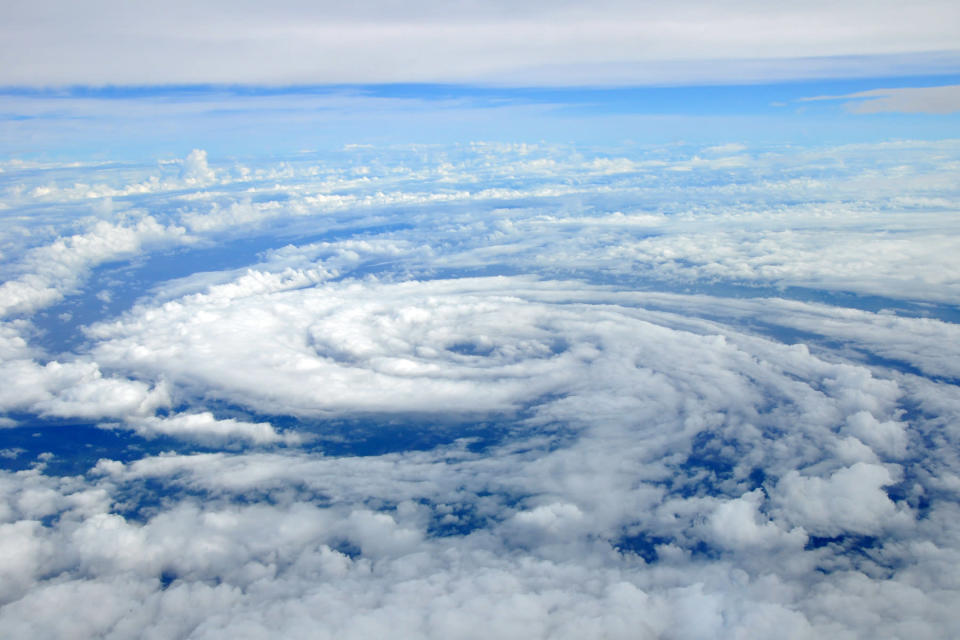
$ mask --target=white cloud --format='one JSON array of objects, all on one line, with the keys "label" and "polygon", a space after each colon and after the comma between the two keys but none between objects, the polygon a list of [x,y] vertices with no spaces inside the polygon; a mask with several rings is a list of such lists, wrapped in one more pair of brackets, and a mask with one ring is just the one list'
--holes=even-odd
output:
[{"label": "white cloud", "polygon": [[896,421],[879,422],[868,412],[862,411],[847,418],[846,424],[848,431],[865,443],[869,444],[882,453],[894,458],[900,458],[905,457],[908,438],[904,423]]},{"label": "white cloud", "polygon": [[[5,583],[13,599],[0,611],[6,629],[54,633],[61,618],[34,614],[55,601],[66,611],[76,599],[100,595],[106,602],[96,616],[80,616],[77,623],[87,636],[112,628],[123,637],[147,627],[170,633],[222,636],[243,626],[250,636],[310,634],[351,637],[389,628],[396,634],[428,637],[472,634],[480,620],[490,617],[503,637],[581,637],[583,633],[623,637],[674,635],[692,637],[744,634],[788,623],[794,638],[816,637],[830,632],[851,635],[920,619],[932,635],[951,628],[950,602],[915,587],[907,573],[892,578],[872,577],[856,571],[825,573],[810,572],[822,550],[801,551],[802,538],[784,536],[792,555],[780,557],[773,523],[758,521],[759,491],[720,502],[709,524],[719,537],[758,561],[757,566],[731,564],[729,560],[690,559],[664,551],[655,565],[632,563],[600,545],[554,559],[544,558],[546,544],[533,544],[523,552],[514,543],[581,535],[585,514],[571,503],[551,502],[516,514],[503,540],[484,531],[439,539],[425,535],[419,503],[401,500],[396,508],[378,512],[356,507],[356,500],[393,496],[411,489],[427,499],[464,488],[458,470],[439,453],[381,458],[326,459],[302,454],[234,454],[149,458],[133,464],[101,464],[106,474],[92,486],[80,478],[57,488],[55,480],[33,474],[31,491],[46,490],[64,509],[70,496],[134,487],[144,472],[174,491],[178,483],[193,488],[233,487],[225,494],[207,494],[202,502],[186,497],[140,522],[111,514],[109,500],[90,501],[82,514],[65,515],[49,527],[19,525],[20,564],[6,566]],[[271,505],[251,503],[249,490],[289,487],[295,477],[325,489],[333,503],[320,508],[294,493],[274,493]],[[829,520],[846,527],[878,526],[871,498],[852,512],[835,511]],[[857,466],[827,478],[832,489],[841,489],[862,472],[872,478],[863,489],[868,495],[889,478]],[[426,482],[418,459],[431,458],[442,486]],[[517,464],[518,459],[485,458],[492,475]],[[930,545],[924,553],[941,562],[949,551]],[[55,581],[41,578],[57,566],[69,569]],[[815,492],[803,498],[810,518],[810,500],[834,494]],[[831,606],[842,594],[846,607]],[[163,589],[160,574],[173,581]],[[231,505],[231,495],[248,497]],[[2,485],[19,492],[16,481]]]},{"label": "white cloud", "polygon": [[[121,320],[89,328],[88,335],[97,340],[92,352],[97,362],[148,379],[164,378],[194,397],[217,397],[270,413],[282,412],[309,415],[360,410],[455,412],[515,410],[545,394],[586,390],[585,401],[602,388],[608,392],[636,384],[650,385],[664,371],[680,386],[676,394],[694,392],[712,400],[713,374],[740,389],[741,381],[721,370],[703,369],[677,361],[677,353],[689,353],[692,362],[701,362],[703,352],[739,359],[740,355],[721,338],[690,333],[670,327],[675,318],[607,304],[604,290],[523,279],[489,278],[389,284],[352,281],[323,284],[308,273],[292,271],[275,274],[252,271],[235,281],[155,307],[143,306]],[[567,296],[568,303],[551,302],[558,296]],[[853,385],[865,384],[858,376],[851,377]]]},{"label": "white cloud", "polygon": [[[546,309],[516,305],[489,290],[502,288],[504,281],[489,281],[365,286],[359,283],[290,290],[286,295],[272,288],[256,292],[238,282],[214,287],[207,293],[168,303],[160,310],[143,309],[143,315],[92,328],[90,335],[100,339],[96,357],[99,361],[134,366],[151,376],[163,371],[176,379],[191,378],[219,387],[238,400],[237,391],[267,410],[305,411],[368,409],[451,410],[511,409],[519,399],[551,388],[558,377],[567,378],[566,364],[579,355],[553,352],[562,336],[536,326]],[[525,318],[510,331],[502,323],[511,309]],[[252,272],[243,279],[254,282],[274,280],[275,275]],[[173,335],[193,336],[187,344]],[[437,296],[457,296],[445,302]],[[149,327],[149,336],[139,330]],[[477,384],[485,391],[477,395]],[[198,361],[193,354],[204,353]]]},{"label": "white cloud", "polygon": [[222,444],[238,440],[258,444],[269,444],[282,443],[295,445],[305,441],[304,435],[292,433],[279,433],[267,422],[253,423],[235,419],[218,419],[210,412],[180,414],[164,418],[151,416],[137,420],[127,424],[143,435],[150,437],[158,434],[175,436],[208,444]]},{"label": "white cloud", "polygon": [[213,182],[216,178],[216,172],[209,167],[207,160],[207,151],[199,149],[193,149],[184,161],[181,171],[181,178],[187,185],[203,185]]},{"label": "white cloud", "polygon": [[872,312],[823,304],[801,302],[779,298],[736,299],[732,298],[689,297],[666,293],[645,293],[641,294],[620,294],[624,299],[698,315],[708,315],[731,323],[760,321],[774,327],[775,336],[781,330],[798,329],[807,343],[813,343],[818,339],[839,340],[852,349],[845,352],[845,357],[868,361],[872,355],[888,360],[891,365],[913,367],[928,375],[955,378],[960,374],[955,364],[959,354],[953,345],[957,343],[957,327],[955,323],[922,317],[906,317],[887,311]]},{"label": "white cloud", "polygon": [[134,256],[146,245],[173,244],[183,240],[184,229],[174,226],[163,226],[150,216],[145,216],[127,223],[112,224],[105,221],[96,222],[89,231],[59,239],[50,245],[34,249],[28,253],[21,268],[26,273],[18,278],[6,281],[0,287],[0,316],[34,311],[57,301],[80,284],[90,268],[108,260]]},{"label": "white cloud", "polygon": [[703,150],[705,153],[716,154],[722,154],[739,153],[748,150],[746,146],[740,143],[729,143],[708,147]]},{"label": "white cloud", "polygon": [[8,381],[0,393],[0,408],[4,411],[28,411],[47,416],[95,418],[108,417],[141,416],[151,414],[158,408],[167,406],[170,401],[165,384],[161,382],[151,386],[139,381],[104,375],[97,364],[88,361],[62,362],[54,360],[41,365],[27,358],[0,362],[0,371]]},{"label": "white cloud", "polygon": [[763,493],[759,488],[744,495],[737,499],[725,501],[711,514],[709,524],[715,536],[722,544],[736,549],[753,550],[777,544],[789,544],[796,547],[802,546],[808,538],[802,529],[796,529],[786,532],[771,521],[764,521],[758,512],[758,507],[764,500]]},{"label": "white cloud", "polygon": [[859,462],[849,467],[838,470],[828,478],[803,477],[796,471],[789,472],[778,484],[776,494],[790,521],[817,535],[835,536],[847,533],[866,535],[879,534],[883,529],[910,520],[909,515],[899,510],[882,488],[896,482],[897,478],[887,467]]}]

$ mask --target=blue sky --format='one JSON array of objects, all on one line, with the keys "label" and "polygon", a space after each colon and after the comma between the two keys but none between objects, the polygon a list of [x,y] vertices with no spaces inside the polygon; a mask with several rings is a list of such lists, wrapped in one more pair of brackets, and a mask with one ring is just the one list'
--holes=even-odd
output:
[{"label": "blue sky", "polygon": [[[448,143],[465,140],[519,140],[605,144],[720,143],[733,140],[758,144],[834,144],[889,139],[930,139],[960,136],[959,118],[948,110],[956,99],[959,75],[810,80],[756,84],[588,88],[580,87],[495,87],[457,84],[409,84],[276,87],[211,85],[118,87],[8,88],[0,92],[0,143],[10,157],[106,157],[133,159],[183,155],[197,145],[218,156],[248,156],[260,153],[287,153],[354,143]],[[855,94],[886,89],[914,91],[909,101],[887,106],[874,113],[857,113],[857,106],[879,104],[878,96],[859,97]],[[938,104],[931,106],[924,91],[937,91],[947,86],[947,112]],[[827,95],[829,100],[808,100]]]}]

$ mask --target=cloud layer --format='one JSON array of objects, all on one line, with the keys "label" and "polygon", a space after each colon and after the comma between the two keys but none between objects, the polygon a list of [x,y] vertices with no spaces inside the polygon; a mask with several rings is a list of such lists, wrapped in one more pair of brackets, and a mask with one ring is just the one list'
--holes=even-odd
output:
[{"label": "cloud layer", "polygon": [[960,147],[948,140],[811,149],[743,146],[590,148],[484,143],[446,147],[351,148],[260,163],[220,162],[201,150],[156,166],[4,163],[0,287],[0,411],[0,462],[0,624],[12,635],[46,637],[407,637],[854,638],[870,636],[946,638],[958,635],[960,457],[956,221]]},{"label": "cloud layer", "polygon": [[942,0],[927,0],[906,10],[898,3],[810,2],[787,9],[756,2],[717,3],[687,2],[673,6],[612,1],[592,4],[589,9],[573,2],[512,4],[412,2],[399,6],[385,1],[347,8],[330,2],[306,3],[295,0],[272,5],[268,10],[254,3],[168,3],[162,8],[145,5],[134,7],[111,0],[89,3],[80,11],[68,3],[51,0],[10,7],[2,34],[0,85],[28,85],[217,83],[300,84],[395,82],[500,82],[513,80],[567,84],[663,82],[661,62],[681,62],[670,70],[674,81],[745,80],[807,76],[812,68],[825,66],[820,58],[845,58],[877,56],[870,74],[884,75],[904,64],[897,56],[948,53],[956,70],[956,4]]}]

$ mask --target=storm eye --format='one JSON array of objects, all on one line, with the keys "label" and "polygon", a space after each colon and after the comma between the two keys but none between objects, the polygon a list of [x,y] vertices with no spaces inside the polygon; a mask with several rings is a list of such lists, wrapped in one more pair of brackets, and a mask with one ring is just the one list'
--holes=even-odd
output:
[{"label": "storm eye", "polygon": [[495,352],[495,346],[488,340],[469,340],[455,343],[446,347],[447,351],[463,356],[482,357],[489,357]]}]

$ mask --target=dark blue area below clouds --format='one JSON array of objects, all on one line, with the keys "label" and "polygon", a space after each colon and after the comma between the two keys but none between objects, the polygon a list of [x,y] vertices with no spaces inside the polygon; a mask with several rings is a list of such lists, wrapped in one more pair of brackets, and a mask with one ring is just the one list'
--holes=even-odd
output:
[{"label": "dark blue area below clouds", "polygon": [[777,108],[774,103],[789,102],[820,95],[841,95],[881,88],[933,87],[960,83],[960,74],[919,75],[805,80],[754,83],[677,86],[668,85],[609,87],[502,87],[486,85],[413,83],[268,86],[199,84],[195,85],[79,86],[51,89],[0,87],[0,95],[47,99],[162,100],[172,103],[187,103],[210,98],[226,98],[236,100],[238,110],[243,111],[243,99],[274,98],[361,96],[371,98],[424,101],[444,104],[450,109],[460,109],[466,106],[497,107],[508,105],[547,105],[582,113],[630,113],[702,115],[763,113]]},{"label": "dark blue area below clouds", "polygon": [[167,436],[145,439],[130,431],[99,428],[94,423],[68,420],[52,420],[24,414],[16,414],[11,416],[21,424],[17,427],[0,429],[0,450],[9,451],[8,455],[0,456],[0,469],[17,471],[30,468],[38,463],[44,463],[44,473],[59,476],[79,475],[88,472],[101,458],[129,462],[168,451],[176,451],[180,453],[193,453],[211,450],[206,448],[191,445]]},{"label": "dark blue area below clouds", "polygon": [[483,415],[379,413],[357,414],[343,417],[317,418],[262,414],[234,405],[207,401],[206,405],[220,418],[231,418],[253,422],[268,422],[279,430],[302,433],[310,437],[299,449],[331,456],[373,456],[410,451],[422,451],[452,444],[459,440],[464,441],[468,451],[481,452],[503,442],[521,428],[522,413],[518,415],[494,414]]},{"label": "dark blue area below clouds", "polygon": [[[387,415],[330,419],[309,419],[290,416],[267,416],[246,412],[236,408],[221,407],[216,413],[219,418],[231,417],[256,422],[268,421],[282,432],[289,430],[307,435],[309,439],[297,450],[327,456],[375,456],[413,451],[425,451],[462,441],[467,451],[480,453],[502,442],[519,428],[515,419],[504,416],[487,416],[485,420],[465,416],[419,416]],[[0,469],[23,470],[41,462],[45,463],[44,472],[51,475],[76,475],[88,472],[101,458],[129,462],[166,452],[185,455],[226,450],[236,452],[252,449],[239,439],[221,446],[206,446],[165,435],[156,435],[146,438],[124,428],[101,428],[94,422],[51,419],[28,414],[8,414],[19,424],[15,427],[0,429],[0,450],[7,452],[0,456]],[[260,446],[257,450],[271,450],[273,446]]]}]

